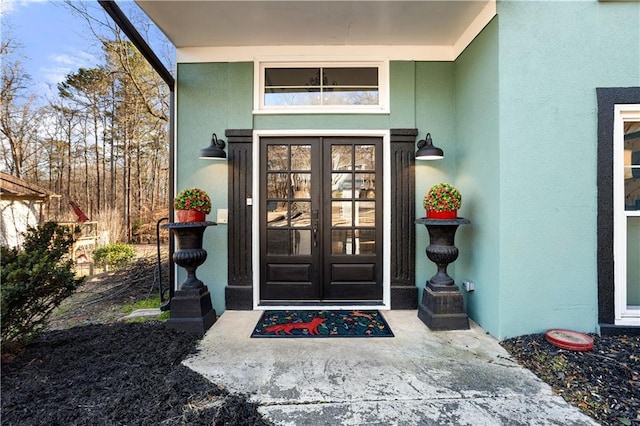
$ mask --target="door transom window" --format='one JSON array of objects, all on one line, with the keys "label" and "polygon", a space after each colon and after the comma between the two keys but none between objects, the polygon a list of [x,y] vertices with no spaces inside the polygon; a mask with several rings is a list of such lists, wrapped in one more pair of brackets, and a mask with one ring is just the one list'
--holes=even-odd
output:
[{"label": "door transom window", "polygon": [[356,113],[388,112],[388,64],[383,62],[365,62],[363,63],[330,63],[326,64],[306,63],[259,63],[256,68],[257,82],[256,87],[255,112],[284,113],[298,112],[303,113],[347,112]]}]

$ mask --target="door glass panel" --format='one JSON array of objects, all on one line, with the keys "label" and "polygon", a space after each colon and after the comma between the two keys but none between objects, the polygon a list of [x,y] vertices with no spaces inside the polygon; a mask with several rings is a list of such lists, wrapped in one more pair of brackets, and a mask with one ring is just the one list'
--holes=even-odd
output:
[{"label": "door glass panel", "polygon": [[307,145],[295,145],[291,147],[291,170],[307,171],[311,171],[311,146]]},{"label": "door glass panel", "polygon": [[332,170],[352,170],[352,147],[348,145],[333,145],[331,149]]},{"label": "door glass panel", "polygon": [[269,145],[267,149],[267,170],[271,171],[274,170],[288,170],[288,150],[286,145]]},{"label": "door glass panel", "polygon": [[355,219],[356,221],[355,226],[375,226],[375,202],[356,202],[356,212]]},{"label": "door glass panel", "polygon": [[337,230],[333,229],[331,234],[332,238],[332,254],[345,254],[349,255],[353,254],[355,246],[354,244],[353,233],[351,230]]},{"label": "door glass panel", "polygon": [[290,234],[289,230],[277,230],[269,229],[267,232],[267,253],[270,255],[286,255],[290,254]]},{"label": "door glass panel", "polygon": [[291,230],[293,254],[300,255],[311,255],[311,230]]},{"label": "door glass panel", "polygon": [[268,173],[267,176],[267,198],[279,198],[277,199],[287,198],[289,191],[288,178],[288,174],[284,173]]},{"label": "door glass panel", "polygon": [[375,199],[375,174],[368,173],[366,174],[356,174],[356,182],[361,182],[360,186],[360,190],[357,194],[357,198],[362,198]]},{"label": "door glass panel", "polygon": [[356,148],[355,155],[356,169],[361,170],[375,170],[375,147],[372,145],[357,145]]},{"label": "door glass panel", "polygon": [[266,178],[267,251],[267,255],[310,255],[312,247],[311,220],[311,145],[267,145],[268,167]]},{"label": "door glass panel", "polygon": [[346,241],[347,231],[343,230],[333,230],[331,234],[332,247],[331,254],[345,254]]},{"label": "door glass panel", "polygon": [[291,204],[291,226],[297,227],[310,226],[311,224],[311,202],[295,202]]},{"label": "door glass panel", "polygon": [[352,226],[352,201],[332,201],[332,226]]},{"label": "door glass panel", "polygon": [[306,199],[310,198],[311,186],[311,173],[292,173],[293,197],[297,199]]},{"label": "door glass panel", "polygon": [[[332,198],[351,198],[352,178],[352,173],[332,173]],[[345,191],[347,191],[348,195],[345,195]]]},{"label": "door glass panel", "polygon": [[358,243],[358,250],[359,254],[375,254],[375,230],[360,230],[359,234]]},{"label": "door glass panel", "polygon": [[355,185],[354,198],[369,198],[370,194],[372,199],[375,193],[372,190],[369,194],[369,189],[373,183],[372,182],[373,179],[372,174],[368,173],[367,174],[359,173],[355,173]]},{"label": "door glass panel", "polygon": [[[375,229],[364,230],[356,227],[365,227],[374,228],[376,223],[375,160],[375,145],[341,145],[337,144],[332,146],[332,210],[331,227],[336,228],[350,228],[344,232],[340,229],[332,229],[332,253],[337,254],[375,254]],[[363,232],[364,234],[364,244],[361,250],[361,245]],[[350,170],[350,172],[337,172],[340,170]],[[348,164],[346,158],[351,160]]]},{"label": "door glass panel", "polygon": [[640,220],[640,216],[627,217],[627,304],[629,305],[640,306]]}]

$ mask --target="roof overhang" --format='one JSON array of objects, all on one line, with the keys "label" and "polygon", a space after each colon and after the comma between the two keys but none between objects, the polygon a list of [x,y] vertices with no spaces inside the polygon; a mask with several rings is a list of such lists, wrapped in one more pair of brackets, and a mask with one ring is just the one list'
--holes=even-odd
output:
[{"label": "roof overhang", "polygon": [[298,54],[304,45],[306,54],[322,54],[329,51],[338,55],[371,55],[383,48],[388,59],[443,60],[454,60],[471,42],[496,14],[496,0],[403,1],[399,0],[375,1],[330,1],[298,0],[246,1],[135,0],[136,2],[164,33],[177,48],[178,62],[196,61],[202,57],[224,60],[253,60],[256,56]]},{"label": "roof overhang", "polygon": [[1,172],[0,173],[0,198],[4,200],[23,200],[45,202],[49,201],[52,198],[60,198],[60,195],[55,194],[47,189],[37,186],[17,177]]}]

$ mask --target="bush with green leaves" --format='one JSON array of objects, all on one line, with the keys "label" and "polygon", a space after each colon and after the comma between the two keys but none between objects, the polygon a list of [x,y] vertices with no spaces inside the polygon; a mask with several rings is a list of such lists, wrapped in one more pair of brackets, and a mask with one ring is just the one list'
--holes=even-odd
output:
[{"label": "bush with green leaves", "polygon": [[118,269],[134,261],[136,257],[136,253],[135,249],[132,245],[124,243],[111,243],[95,250],[93,254],[95,263],[99,265],[104,265]]},{"label": "bush with green leaves", "polygon": [[71,231],[52,222],[47,222],[40,228],[29,227],[25,235],[25,240],[21,248],[0,247],[2,265],[0,269],[1,313],[1,343],[3,348],[25,343],[46,328],[50,313],[83,282],[83,278],[76,278],[69,252],[73,242],[73,235]]}]

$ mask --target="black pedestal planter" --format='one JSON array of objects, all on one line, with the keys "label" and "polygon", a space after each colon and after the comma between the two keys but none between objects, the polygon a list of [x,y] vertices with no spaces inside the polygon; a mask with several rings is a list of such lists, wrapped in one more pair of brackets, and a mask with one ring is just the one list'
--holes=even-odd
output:
[{"label": "black pedestal planter", "polygon": [[421,301],[418,307],[418,316],[431,330],[450,330],[469,329],[469,321],[464,309],[463,297],[453,280],[447,273],[447,266],[458,258],[458,250],[454,244],[455,233],[459,225],[471,223],[468,219],[461,218],[453,219],[432,219],[422,218],[416,220],[415,224],[424,224],[429,233],[430,243],[426,249],[427,257],[437,265],[438,269],[437,273],[426,282]]},{"label": "black pedestal planter", "polygon": [[216,313],[212,306],[210,294],[206,286],[196,277],[196,268],[203,264],[207,257],[207,252],[202,248],[203,236],[206,227],[216,225],[216,222],[185,222],[165,224],[161,227],[172,230],[176,240],[176,249],[173,255],[174,262],[185,269],[187,273],[187,277],[176,292],[170,303],[170,317],[166,325],[172,328],[196,333],[202,336],[213,324],[217,318]]}]

